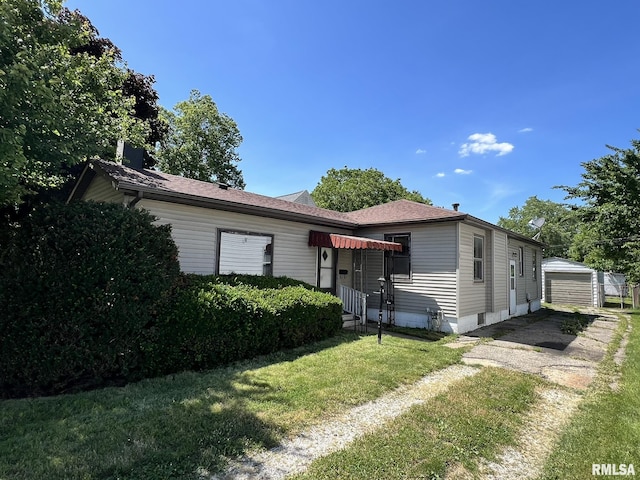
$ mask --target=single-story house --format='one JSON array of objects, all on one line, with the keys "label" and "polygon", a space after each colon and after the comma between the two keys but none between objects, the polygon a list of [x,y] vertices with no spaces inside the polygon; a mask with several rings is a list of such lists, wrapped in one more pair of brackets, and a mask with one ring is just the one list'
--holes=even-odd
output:
[{"label": "single-story house", "polygon": [[[381,302],[384,308],[383,322],[400,326],[435,327],[443,331],[462,333],[541,308],[542,281],[540,277],[541,243],[459,211],[402,200],[347,213],[324,209],[311,205],[251,193],[222,184],[198,181],[143,168],[97,160],[88,163],[70,196],[68,201],[89,200],[120,203],[129,208],[144,208],[157,217],[160,224],[171,224],[173,237],[179,249],[179,261],[183,272],[202,274],[246,273],[290,277],[304,281],[340,296],[347,310],[364,318],[377,320]],[[382,303],[379,280],[385,279]]]},{"label": "single-story house", "polygon": [[556,257],[542,260],[542,278],[543,290],[542,297],[544,302],[560,304],[568,304],[601,307],[604,303],[604,273],[578,262]]}]

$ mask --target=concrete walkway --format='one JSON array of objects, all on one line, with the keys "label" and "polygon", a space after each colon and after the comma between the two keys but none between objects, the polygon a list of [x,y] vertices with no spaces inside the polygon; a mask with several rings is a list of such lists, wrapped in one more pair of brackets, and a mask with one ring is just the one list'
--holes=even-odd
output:
[{"label": "concrete walkway", "polygon": [[[599,362],[604,358],[607,348],[613,337],[619,322],[617,315],[601,310],[586,309],[577,313],[571,311],[551,310],[542,309],[541,311],[482,328],[467,335],[460,336],[457,341],[449,345],[453,348],[474,343],[473,349],[464,355],[463,362],[472,365],[481,365],[501,367],[539,375],[548,380],[560,385],[580,390],[586,390],[595,377]],[[579,315],[589,321],[587,328],[577,336],[562,333],[561,326],[566,322],[576,321]]]}]

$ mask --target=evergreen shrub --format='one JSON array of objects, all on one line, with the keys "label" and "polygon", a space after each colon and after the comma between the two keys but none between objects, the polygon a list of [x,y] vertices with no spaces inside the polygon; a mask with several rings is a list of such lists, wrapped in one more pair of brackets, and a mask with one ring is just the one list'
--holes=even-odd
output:
[{"label": "evergreen shrub", "polygon": [[153,225],[155,218],[145,211],[125,209],[122,205],[78,202],[68,205],[55,203],[38,208],[27,218],[4,235],[0,251],[0,389],[4,396],[55,394],[138,378],[144,369],[141,363],[142,342],[148,337],[147,330],[152,329],[159,307],[167,298],[179,275],[177,248],[170,235],[170,227]]},{"label": "evergreen shrub", "polygon": [[342,305],[339,299],[329,294],[316,291],[309,285],[284,277],[254,277],[226,276],[222,277],[187,275],[162,317],[151,339],[145,343],[148,348],[145,364],[150,368],[148,375],[166,374],[184,370],[197,370],[211,368],[234,361],[301,345],[332,336],[340,330],[342,325]]}]

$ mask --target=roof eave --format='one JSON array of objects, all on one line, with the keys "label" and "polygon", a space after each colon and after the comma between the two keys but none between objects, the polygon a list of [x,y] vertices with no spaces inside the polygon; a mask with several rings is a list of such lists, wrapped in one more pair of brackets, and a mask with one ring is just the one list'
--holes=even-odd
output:
[{"label": "roof eave", "polygon": [[154,188],[145,187],[135,184],[119,181],[117,184],[118,189],[126,193],[138,194],[136,192],[142,192],[145,199],[164,201],[169,201],[186,205],[197,206],[207,208],[214,206],[219,209],[232,212],[266,216],[284,220],[292,220],[324,226],[351,229],[356,228],[357,224],[345,220],[333,219],[296,212],[280,210],[262,206],[250,205],[226,200],[204,197]]},{"label": "roof eave", "polygon": [[412,225],[429,223],[439,223],[455,221],[463,221],[469,216],[466,214],[448,217],[438,218],[427,218],[407,220],[389,221],[384,221],[361,223],[357,223],[357,228],[373,228],[383,226],[391,226]]},{"label": "roof eave", "polygon": [[508,237],[514,238],[543,248],[545,244],[521,234],[499,226],[475,217],[468,215],[468,220],[473,223],[479,224],[485,227],[493,228],[493,229],[501,231],[507,234]]}]

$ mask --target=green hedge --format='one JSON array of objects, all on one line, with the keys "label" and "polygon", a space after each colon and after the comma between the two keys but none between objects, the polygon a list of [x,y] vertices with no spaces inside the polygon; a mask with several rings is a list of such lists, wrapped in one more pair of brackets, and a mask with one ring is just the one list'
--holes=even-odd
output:
[{"label": "green hedge", "polygon": [[156,311],[169,294],[179,275],[176,244],[172,240],[169,226],[154,226],[155,218],[144,211],[124,209],[122,205],[80,202],[69,205],[53,204],[37,208],[29,217],[4,235],[0,251],[0,387],[1,396],[41,395],[94,387],[111,382],[121,382],[138,377],[141,370],[140,344],[144,332],[154,321]]},{"label": "green hedge", "polygon": [[252,286],[263,289],[277,289],[292,286],[301,286],[314,291],[316,287],[304,282],[286,276],[274,277],[258,275],[241,274],[228,274],[230,275],[208,276],[202,276],[188,275],[193,280],[201,281],[206,283],[211,282],[221,283],[231,285],[245,285]]},{"label": "green hedge", "polygon": [[[152,337],[145,343],[148,347],[145,363],[149,369],[148,375],[166,374],[184,370],[194,370],[210,368],[237,360],[298,346],[331,336],[341,329],[342,305],[340,300],[329,294],[312,291],[308,285],[287,278],[247,277],[230,276],[224,277],[207,277],[187,276],[185,285],[180,288],[169,308],[163,313],[161,322],[148,334]],[[250,284],[267,285],[274,288],[259,288]]]},{"label": "green hedge", "polygon": [[25,221],[13,226],[0,237],[0,397],[48,395],[129,382],[146,377],[186,370],[206,369],[241,359],[298,346],[331,336],[341,328],[342,302],[331,295],[315,291],[312,286],[290,278],[241,275],[212,276],[180,275],[176,248],[168,226],[154,226],[155,218],[145,211],[124,209],[121,205],[79,202],[70,205],[54,204],[39,208]]}]

